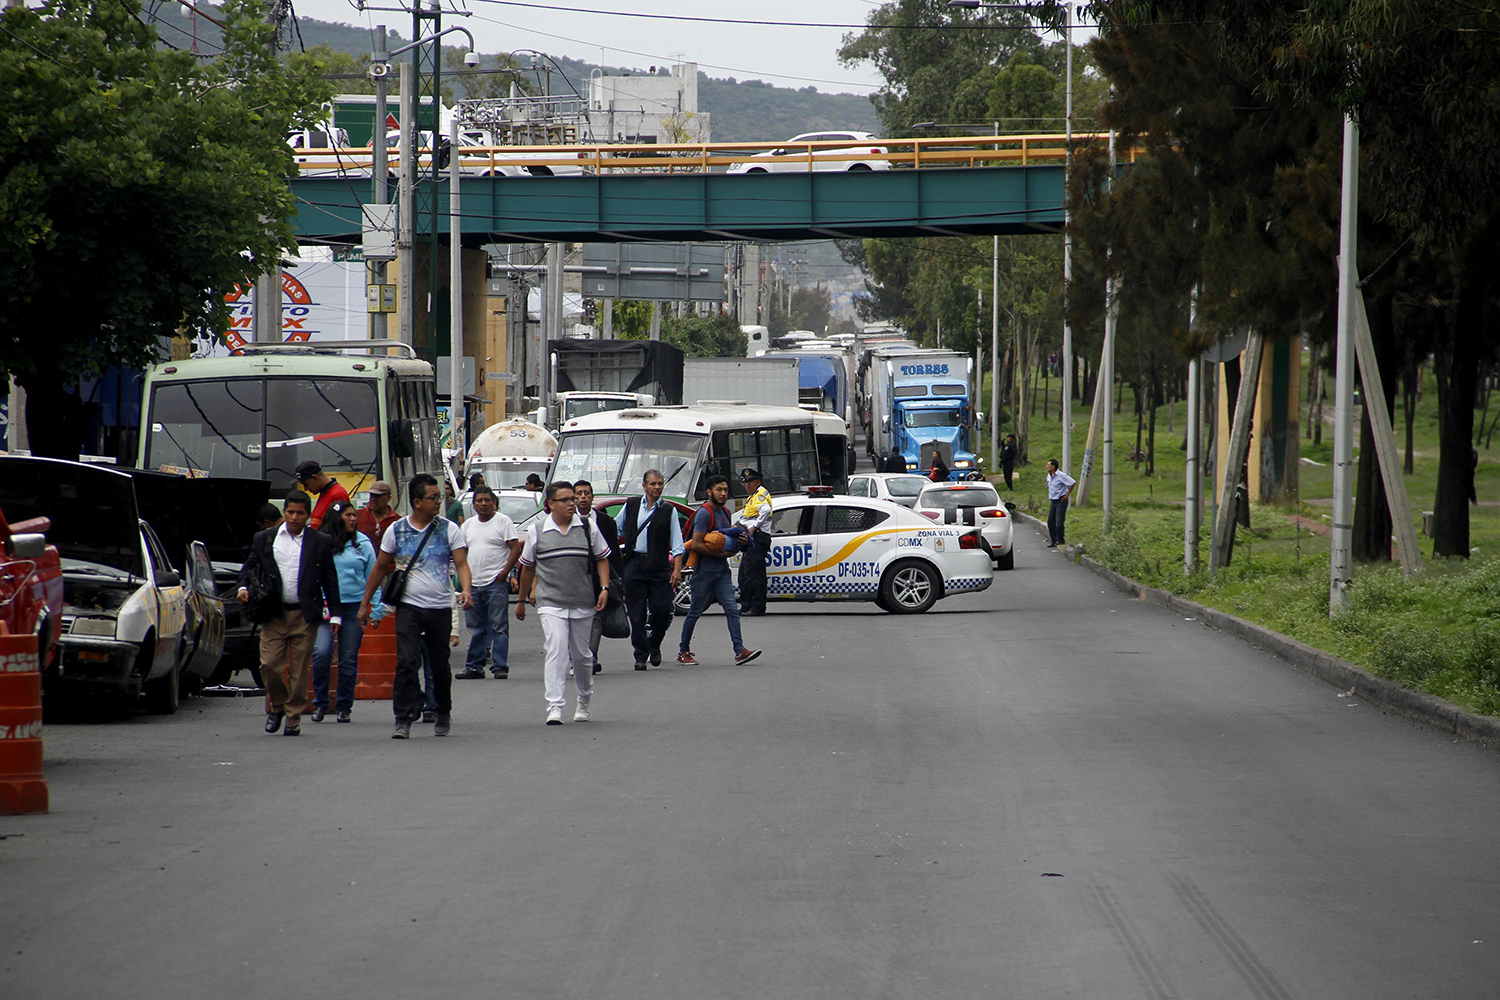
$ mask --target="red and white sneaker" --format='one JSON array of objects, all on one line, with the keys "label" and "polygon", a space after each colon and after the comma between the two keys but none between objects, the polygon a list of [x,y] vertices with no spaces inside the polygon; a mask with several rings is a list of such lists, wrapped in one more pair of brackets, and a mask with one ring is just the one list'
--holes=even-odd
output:
[{"label": "red and white sneaker", "polygon": [[698,665],[699,662],[691,651],[683,651],[678,654],[676,661],[680,664],[691,665]]},{"label": "red and white sneaker", "polygon": [[760,649],[742,648],[735,658],[735,664],[738,665],[750,662],[762,654]]}]

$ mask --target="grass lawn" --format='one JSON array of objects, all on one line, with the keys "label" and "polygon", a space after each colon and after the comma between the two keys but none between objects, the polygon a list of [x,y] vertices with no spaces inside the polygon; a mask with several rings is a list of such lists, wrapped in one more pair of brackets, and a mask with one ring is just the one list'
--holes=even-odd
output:
[{"label": "grass lawn", "polygon": [[[1203,568],[1189,576],[1184,573],[1185,402],[1175,402],[1171,432],[1165,405],[1157,413],[1156,472],[1150,475],[1127,460],[1137,435],[1132,393],[1124,391],[1124,411],[1114,418],[1114,512],[1106,534],[1101,509],[1101,462],[1096,454],[1088,506],[1071,510],[1066,534],[1070,543],[1083,543],[1090,556],[1131,578],[1243,617],[1354,662],[1377,674],[1447,699],[1472,711],[1500,716],[1500,445],[1493,452],[1481,446],[1475,488],[1481,504],[1470,506],[1471,559],[1432,560],[1430,540],[1420,536],[1421,511],[1431,509],[1435,494],[1438,452],[1435,385],[1430,373],[1413,422],[1414,472],[1405,478],[1424,560],[1420,574],[1407,578],[1396,564],[1356,565],[1350,608],[1333,618],[1328,617],[1329,541],[1312,526],[1330,523],[1332,427],[1326,423],[1320,446],[1303,437],[1298,501],[1284,506],[1252,505],[1250,530],[1239,529],[1231,564],[1209,581],[1207,570],[1210,513],[1206,507],[1198,554]],[[1050,382],[1051,420],[1037,411],[1031,422],[1030,464],[1019,469],[1013,493],[1005,495],[1033,515],[1046,518],[1045,460],[1061,453],[1061,426],[1056,417],[1058,380]],[[1074,408],[1073,464],[1080,467],[1090,414],[1087,405]],[[1395,428],[1398,447],[1404,446],[1405,422],[1398,405]],[[1325,416],[1332,417],[1332,403],[1325,402]],[[987,436],[979,454],[989,456]]]}]

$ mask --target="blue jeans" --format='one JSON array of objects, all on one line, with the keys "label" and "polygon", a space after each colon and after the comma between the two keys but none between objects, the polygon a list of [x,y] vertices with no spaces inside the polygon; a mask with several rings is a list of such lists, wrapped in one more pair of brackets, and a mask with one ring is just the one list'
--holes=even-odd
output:
[{"label": "blue jeans", "polygon": [[466,624],[471,636],[465,665],[466,669],[483,671],[487,652],[492,654],[491,670],[497,673],[508,670],[509,624],[509,603],[507,582],[501,578],[489,584],[472,587],[473,604],[466,612]]},{"label": "blue jeans", "polygon": [[1051,499],[1048,518],[1049,541],[1056,545],[1065,545],[1065,523],[1069,502],[1068,498]]},{"label": "blue jeans", "polygon": [[[341,615],[343,620],[338,634],[337,710],[352,710],[358,667],[358,657],[363,631],[358,621],[359,603],[334,603],[330,608],[331,613]],[[315,707],[329,708],[330,667],[332,663],[334,639],[329,624],[325,622],[318,629],[314,644],[312,663]]]},{"label": "blue jeans", "polygon": [[684,621],[679,651],[690,652],[692,635],[696,624],[710,603],[717,601],[724,610],[735,655],[739,654],[743,648],[740,625],[740,617],[733,578],[726,561],[702,556],[690,580],[691,607]]}]

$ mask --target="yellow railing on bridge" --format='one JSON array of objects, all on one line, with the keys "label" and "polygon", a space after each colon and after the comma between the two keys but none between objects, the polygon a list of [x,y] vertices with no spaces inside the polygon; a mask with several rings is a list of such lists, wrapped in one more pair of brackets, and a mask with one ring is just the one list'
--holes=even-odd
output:
[{"label": "yellow railing on bridge", "polygon": [[[860,144],[851,141],[651,144],[582,144],[566,146],[462,146],[459,151],[460,170],[466,175],[504,174],[507,169],[547,168],[551,173],[706,173],[763,166],[782,173],[848,169],[839,165],[884,164],[873,169],[907,169],[1056,164],[1066,159],[1067,146],[1064,134],[879,139]],[[374,167],[369,146],[346,149],[295,149],[299,170],[305,176],[335,175],[368,176]],[[1073,145],[1107,140],[1107,133],[1074,133]],[[417,150],[418,165],[425,169],[431,164],[431,149]],[[388,162],[393,173],[399,165],[399,155],[392,149]],[[1134,162],[1136,149],[1121,152],[1122,161]]]}]

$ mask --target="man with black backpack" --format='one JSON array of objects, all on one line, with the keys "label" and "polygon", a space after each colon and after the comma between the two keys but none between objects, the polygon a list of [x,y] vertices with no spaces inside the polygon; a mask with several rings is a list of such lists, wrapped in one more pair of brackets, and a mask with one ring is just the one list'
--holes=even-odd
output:
[{"label": "man with black backpack", "polygon": [[591,701],[594,693],[590,637],[594,615],[605,608],[609,587],[608,542],[576,512],[574,488],[570,482],[558,481],[546,486],[547,515],[538,519],[525,537],[521,555],[516,619],[525,621],[525,608],[535,580],[535,599],[544,639],[544,685],[547,704],[546,725],[562,725],[565,703],[567,670],[572,667],[577,699],[573,722],[585,722],[591,718]]},{"label": "man with black backpack", "polygon": [[659,666],[661,662],[661,644],[672,622],[674,595],[680,582],[685,551],[681,525],[673,505],[662,502],[665,480],[660,470],[650,469],[642,477],[643,496],[629,499],[616,518],[624,564],[625,601],[631,624],[631,634],[636,670],[646,670],[648,665]]}]

